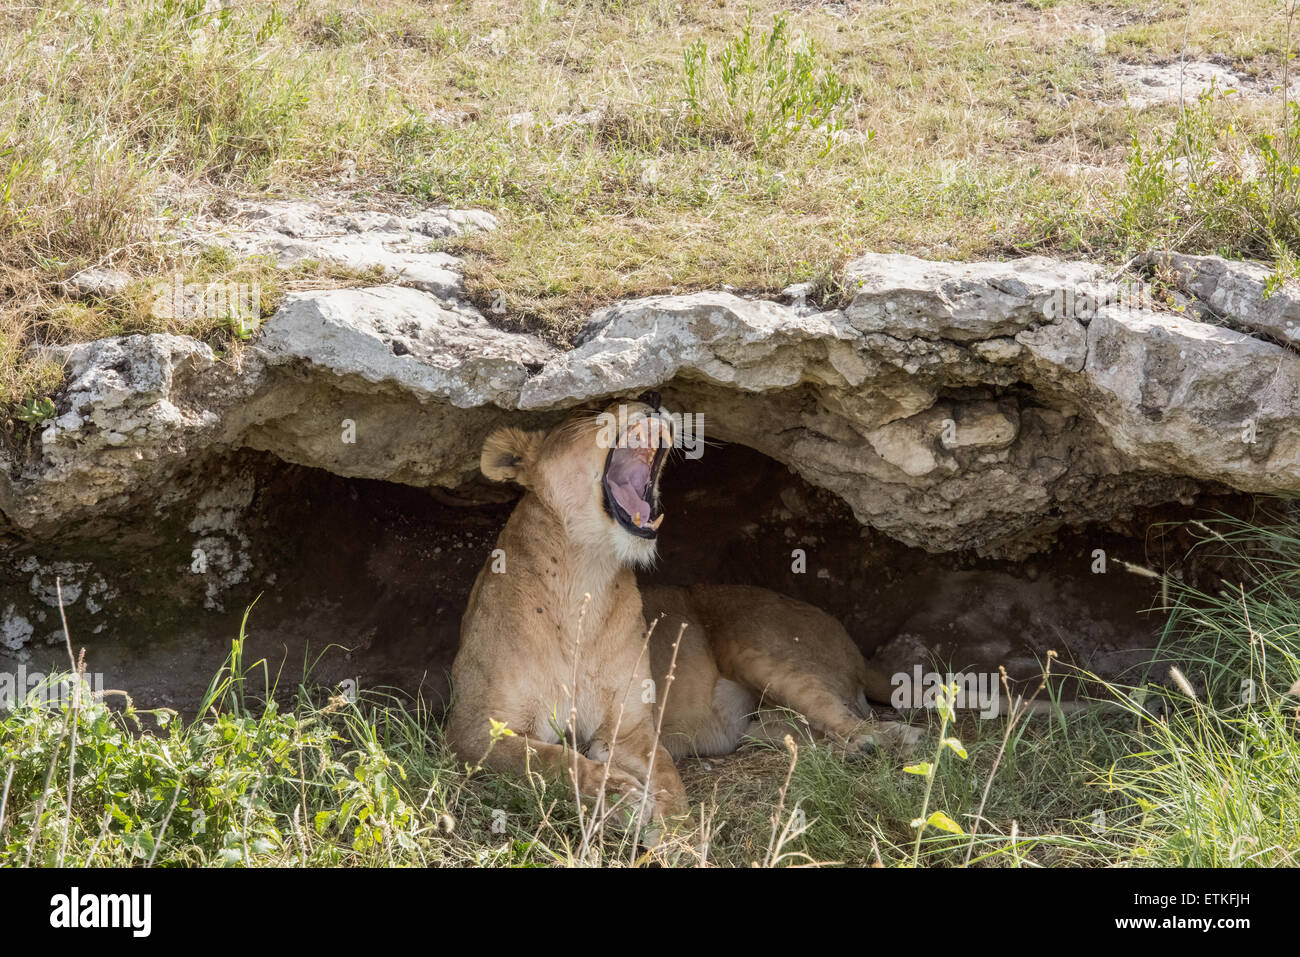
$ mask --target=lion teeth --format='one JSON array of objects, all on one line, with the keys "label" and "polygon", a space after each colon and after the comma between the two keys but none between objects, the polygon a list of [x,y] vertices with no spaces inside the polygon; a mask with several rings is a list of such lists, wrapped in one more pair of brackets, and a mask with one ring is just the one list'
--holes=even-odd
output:
[{"label": "lion teeth", "polygon": [[639,511],[634,514],[633,519],[633,524],[637,527],[642,527],[642,521],[641,514]]},{"label": "lion teeth", "polygon": [[663,513],[659,517],[652,522],[648,523],[647,527],[653,530],[657,531],[662,523],[664,518]]}]

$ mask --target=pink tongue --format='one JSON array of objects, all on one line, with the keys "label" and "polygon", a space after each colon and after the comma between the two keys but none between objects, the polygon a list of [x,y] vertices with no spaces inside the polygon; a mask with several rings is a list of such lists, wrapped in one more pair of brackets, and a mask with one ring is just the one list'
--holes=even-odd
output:
[{"label": "pink tongue", "polygon": [[643,522],[649,522],[651,508],[642,496],[642,490],[647,486],[649,478],[649,466],[639,460],[633,455],[620,450],[615,453],[615,460],[607,474],[607,480],[612,494],[616,502],[626,513],[629,518],[635,518],[639,513]]},{"label": "pink tongue", "polygon": [[643,523],[650,520],[650,506],[630,484],[612,484],[611,489],[614,499],[630,518],[639,514]]}]

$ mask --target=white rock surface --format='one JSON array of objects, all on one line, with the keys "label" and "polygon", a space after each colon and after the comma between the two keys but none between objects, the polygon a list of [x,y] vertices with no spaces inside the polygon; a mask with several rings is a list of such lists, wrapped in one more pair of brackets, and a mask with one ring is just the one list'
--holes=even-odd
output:
[{"label": "white rock surface", "polygon": [[[1300,298],[1290,289],[1264,299],[1262,269],[1200,256],[1167,260],[1192,308],[1185,313],[1156,309],[1096,265],[1031,258],[1012,262],[956,264],[869,253],[849,263],[843,280],[853,293],[843,309],[823,310],[714,292],[626,301],[595,312],[575,349],[561,352],[533,336],[501,330],[445,289],[431,293],[419,283],[295,293],[262,327],[238,371],[193,340],[167,335],[123,337],[66,348],[70,381],[31,461],[10,464],[0,478],[0,509],[9,524],[41,534],[87,516],[186,491],[173,486],[182,469],[206,460],[245,446],[338,474],[426,486],[453,486],[475,475],[482,438],[500,422],[547,423],[576,404],[658,388],[670,409],[703,415],[705,439],[746,443],[845,499],[861,522],[933,551],[973,548],[1010,555],[1042,547],[1059,525],[1119,517],[1136,505],[1189,499],[1208,488],[1277,493],[1300,490],[1300,356],[1285,346]],[[381,213],[322,214],[289,203],[246,213],[247,232],[227,241],[243,247],[356,239],[357,254],[378,261],[413,238],[490,225],[482,216],[439,211],[391,219]],[[1197,309],[1222,321],[1196,321]]]},{"label": "white rock surface", "polygon": [[496,218],[485,212],[435,208],[409,215],[379,211],[333,211],[310,201],[278,201],[269,203],[239,203],[236,213],[219,224],[204,222],[191,238],[221,243],[242,255],[271,254],[282,267],[313,261],[384,281],[425,291],[452,302],[464,294],[456,257],[430,248],[435,242],[479,230],[495,229]]},{"label": "white rock surface", "polygon": [[421,401],[441,399],[463,408],[487,405],[515,408],[530,365],[540,366],[554,355],[556,350],[535,337],[504,332],[491,326],[475,309],[450,309],[434,297],[414,289],[386,286],[372,288],[331,290],[291,296],[265,328],[258,345],[274,363],[303,360],[340,376],[356,376],[368,382],[394,384]]},{"label": "white rock surface", "polygon": [[1276,96],[1281,80],[1257,79],[1240,74],[1217,63],[1206,61],[1175,61],[1163,64],[1120,64],[1115,67],[1116,77],[1126,90],[1126,99],[1130,105],[1140,108],[1183,101],[1192,104],[1203,94],[1212,92],[1221,96],[1237,96],[1253,98]]},{"label": "white rock surface", "polygon": [[1171,272],[1180,290],[1208,309],[1212,317],[1242,331],[1269,335],[1283,344],[1300,345],[1300,289],[1293,282],[1270,289],[1271,270],[1258,263],[1228,260],[1215,256],[1196,256],[1164,252],[1145,255],[1141,262]]},{"label": "white rock surface", "polygon": [[657,386],[680,374],[744,391],[759,391],[796,385],[809,376],[827,375],[861,382],[867,371],[850,344],[858,338],[838,311],[801,318],[792,308],[764,300],[745,300],[729,293],[700,293],[692,295],[648,298],[623,303],[595,312],[584,340],[576,349],[558,357],[525,385],[519,405],[526,409],[548,408],[601,395]]},{"label": "white rock surface", "polygon": [[95,298],[108,298],[123,294],[129,286],[132,277],[120,270],[104,268],[88,268],[75,273],[63,283],[64,294],[72,298],[86,299]]}]

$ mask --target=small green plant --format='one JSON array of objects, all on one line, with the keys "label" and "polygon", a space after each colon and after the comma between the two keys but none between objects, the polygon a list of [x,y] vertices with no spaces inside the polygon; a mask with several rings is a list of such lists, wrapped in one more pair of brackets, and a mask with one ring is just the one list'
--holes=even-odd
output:
[{"label": "small green plant", "polygon": [[728,42],[720,53],[716,80],[711,69],[711,60],[706,41],[698,38],[683,53],[685,99],[690,119],[697,130],[728,136],[745,142],[758,153],[785,143],[806,129],[819,130],[825,135],[825,152],[834,145],[836,135],[842,130],[850,95],[845,84],[829,66],[818,73],[819,54],[812,40],[791,41],[786,17],[776,14],[770,31],[755,38],[752,21],[747,21],[739,35]]},{"label": "small green plant", "polygon": [[1288,101],[1280,129],[1245,137],[1232,120],[1219,118],[1215,110],[1220,99],[1212,89],[1181,111],[1171,131],[1155,133],[1147,143],[1136,131],[1131,136],[1125,190],[1119,202],[1119,222],[1126,246],[1132,250],[1160,248],[1275,260],[1280,270],[1293,270],[1296,254],[1300,252],[1300,105]]},{"label": "small green plant", "polygon": [[922,775],[927,779],[920,815],[911,821],[911,826],[916,832],[911,861],[913,867],[918,866],[922,836],[927,827],[933,827],[959,836],[964,834],[962,828],[943,811],[928,812],[936,772],[946,749],[950,749],[964,761],[967,757],[967,751],[959,738],[947,736],[948,725],[955,719],[954,705],[957,699],[959,687],[955,682],[940,688],[936,702],[941,719],[939,741],[932,761],[906,766],[903,771],[911,774]]},{"label": "small green plant", "polygon": [[52,400],[47,397],[41,398],[26,398],[14,413],[14,418],[34,429],[46,420],[53,417],[56,413],[56,408]]}]

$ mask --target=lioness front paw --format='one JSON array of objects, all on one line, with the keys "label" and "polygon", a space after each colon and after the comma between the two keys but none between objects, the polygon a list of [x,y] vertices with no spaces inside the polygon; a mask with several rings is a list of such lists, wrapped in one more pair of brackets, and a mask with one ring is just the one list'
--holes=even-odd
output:
[{"label": "lioness front paw", "polygon": [[638,781],[626,789],[620,788],[617,795],[611,794],[606,800],[611,807],[617,804],[616,814],[621,813],[629,824],[635,824],[638,818],[643,827],[653,824],[658,824],[669,818],[689,814],[689,803],[684,793],[678,793],[662,788],[656,788],[649,791]]},{"label": "lioness front paw", "polygon": [[660,787],[652,793],[659,816],[665,818],[678,817],[690,813],[690,803],[684,791]]},{"label": "lioness front paw", "polygon": [[905,752],[920,742],[924,733],[919,729],[896,722],[874,722],[843,744],[843,751],[847,757],[870,753],[878,748]]},{"label": "lioness front paw", "polygon": [[641,782],[633,774],[611,766],[607,772],[603,769],[596,773],[595,777],[593,791],[597,790],[603,781],[607,803],[612,803],[620,798],[630,799],[634,797],[639,801],[643,791]]},{"label": "lioness front paw", "polygon": [[877,722],[868,733],[873,740],[875,744],[894,750],[908,750],[920,742],[923,736],[922,730],[908,725],[896,722]]}]

